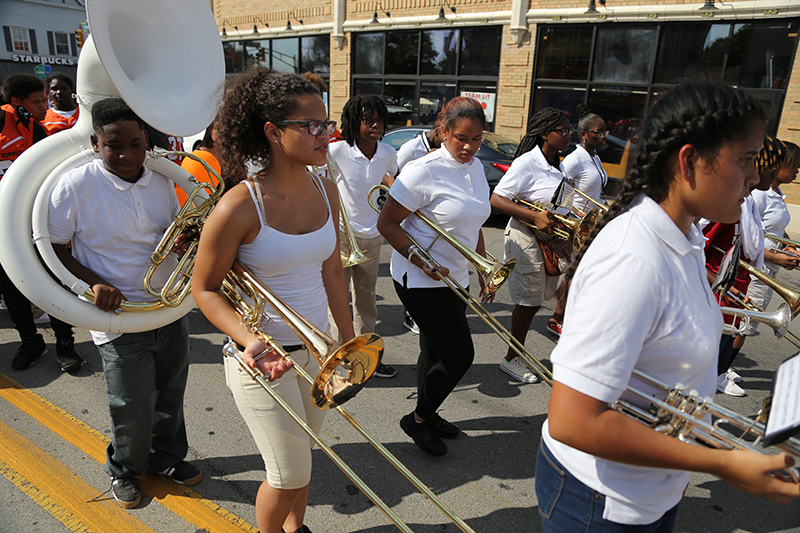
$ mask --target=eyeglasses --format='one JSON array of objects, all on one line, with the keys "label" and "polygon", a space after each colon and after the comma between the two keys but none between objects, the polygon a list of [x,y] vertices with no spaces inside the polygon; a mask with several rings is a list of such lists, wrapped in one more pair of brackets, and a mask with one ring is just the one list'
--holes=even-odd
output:
[{"label": "eyeglasses", "polygon": [[609,134],[608,130],[584,130],[584,131],[593,133],[597,135],[602,138],[606,138]]},{"label": "eyeglasses", "polygon": [[574,130],[572,127],[565,127],[567,128],[563,128],[552,130],[552,131],[560,134],[564,137],[570,137]]},{"label": "eyeglasses", "polygon": [[325,121],[325,122],[310,120],[311,121],[303,120],[289,120],[283,121],[277,123],[278,126],[293,125],[302,125],[306,126],[309,134],[315,136],[320,136],[323,132],[331,134],[336,130],[336,121]]},{"label": "eyeglasses", "polygon": [[361,119],[361,123],[367,126],[380,125],[383,123],[381,119],[376,117],[364,117]]}]

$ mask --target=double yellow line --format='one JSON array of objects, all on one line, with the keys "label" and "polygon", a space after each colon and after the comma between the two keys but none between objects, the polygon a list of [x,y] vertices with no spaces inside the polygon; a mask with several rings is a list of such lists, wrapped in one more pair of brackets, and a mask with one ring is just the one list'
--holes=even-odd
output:
[{"label": "double yellow line", "polygon": [[[103,533],[112,523],[115,532],[126,533],[154,531],[129,513],[119,508],[113,500],[97,499],[101,495],[96,489],[77,477],[73,472],[30,441],[0,421],[0,473],[72,531]],[[62,438],[100,463],[105,463],[108,439],[102,434],[40,396],[32,392],[4,374],[0,372],[0,396]],[[140,479],[141,489],[172,512],[201,529],[214,533],[227,533],[256,532],[257,528],[191,489],[177,485],[159,476],[144,475]]]}]

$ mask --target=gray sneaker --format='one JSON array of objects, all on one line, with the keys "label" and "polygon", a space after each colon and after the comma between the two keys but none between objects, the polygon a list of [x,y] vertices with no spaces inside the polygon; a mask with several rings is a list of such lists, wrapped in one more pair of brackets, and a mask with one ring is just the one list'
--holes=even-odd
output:
[{"label": "gray sneaker", "polygon": [[128,509],[134,508],[139,505],[141,498],[141,491],[137,477],[127,477],[113,478],[111,487],[112,493],[119,506]]}]

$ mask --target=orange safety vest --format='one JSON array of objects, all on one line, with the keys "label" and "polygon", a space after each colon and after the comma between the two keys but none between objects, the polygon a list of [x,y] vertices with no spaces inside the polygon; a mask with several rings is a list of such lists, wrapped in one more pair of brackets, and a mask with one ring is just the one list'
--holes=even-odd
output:
[{"label": "orange safety vest", "polygon": [[79,108],[75,108],[75,113],[69,117],[62,116],[51,108],[48,110],[43,123],[42,124],[50,135],[63,130],[72,128],[78,120],[79,114]]},{"label": "orange safety vest", "polygon": [[9,104],[0,107],[3,117],[0,121],[2,128],[0,132],[0,180],[13,161],[21,154],[35,143],[47,136],[47,130],[24,108],[19,106],[15,109]]}]

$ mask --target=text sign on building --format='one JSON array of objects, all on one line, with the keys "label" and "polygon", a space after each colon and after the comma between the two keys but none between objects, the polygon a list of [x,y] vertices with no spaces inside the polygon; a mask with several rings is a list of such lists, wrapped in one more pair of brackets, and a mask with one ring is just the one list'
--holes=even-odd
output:
[{"label": "text sign on building", "polygon": [[72,58],[53,57],[45,56],[23,55],[16,54],[12,55],[12,62],[17,62],[32,63],[57,65],[72,66],[76,65],[76,60]]},{"label": "text sign on building", "polygon": [[462,91],[459,96],[475,99],[481,104],[484,110],[487,122],[494,122],[494,115],[496,95],[492,93],[471,92],[467,91]]}]

